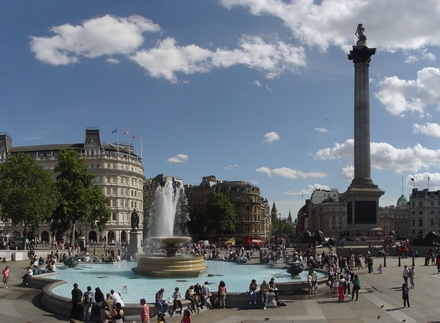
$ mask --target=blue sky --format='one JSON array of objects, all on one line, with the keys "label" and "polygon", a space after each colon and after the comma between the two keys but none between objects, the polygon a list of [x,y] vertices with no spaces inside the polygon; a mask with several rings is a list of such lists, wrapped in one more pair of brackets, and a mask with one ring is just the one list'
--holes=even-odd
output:
[{"label": "blue sky", "polygon": [[407,0],[360,0],[284,1],[280,0],[60,1],[19,1],[5,0],[0,2],[0,132],[6,132],[13,138],[14,146],[76,142],[82,142],[86,127],[99,127],[102,141],[115,142],[117,136],[111,133],[117,126],[120,141],[129,140],[122,133],[129,129],[130,136],[137,135],[131,142],[144,159],[145,176],[149,178],[161,173],[181,178],[185,184],[199,184],[203,176],[214,175],[219,179],[248,181],[260,187],[262,196],[275,203],[283,218],[292,210],[293,217],[315,188],[337,188],[343,193],[350,184],[353,173],[353,63],[346,58],[356,40],[355,31],[358,23],[363,23],[369,46],[378,48],[370,63],[371,151],[373,181],[386,193],[380,200],[380,206],[394,205],[402,192],[408,197],[413,185],[419,188],[440,189],[440,152],[439,145],[440,71],[438,62],[440,41],[440,2],[432,0],[417,1]]}]

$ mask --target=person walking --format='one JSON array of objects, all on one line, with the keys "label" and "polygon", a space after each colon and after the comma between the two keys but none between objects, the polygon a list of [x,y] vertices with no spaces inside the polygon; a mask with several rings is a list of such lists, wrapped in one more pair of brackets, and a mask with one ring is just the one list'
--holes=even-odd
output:
[{"label": "person walking", "polygon": [[181,321],[181,323],[191,323],[191,314],[189,310],[187,309],[185,309],[184,312],[183,317]]},{"label": "person walking", "polygon": [[344,301],[345,296],[344,292],[345,288],[345,280],[344,275],[341,274],[339,278],[338,293],[338,301]]},{"label": "person walking", "polygon": [[404,307],[409,306],[407,307],[412,307],[410,306],[409,297],[409,290],[406,283],[403,283],[402,288],[402,300],[403,298]]},{"label": "person walking", "polygon": [[403,268],[402,276],[406,285],[408,285],[408,269],[407,265],[404,265],[404,270]]},{"label": "person walking", "polygon": [[145,299],[141,299],[140,301],[140,305],[142,306],[140,314],[141,322],[142,323],[146,323],[150,322],[150,310],[148,304],[147,304]]},{"label": "person walking", "polygon": [[356,293],[356,302],[358,299],[358,292],[360,289],[360,280],[357,274],[354,277],[353,284],[353,288],[351,300],[353,300],[353,299]]},{"label": "person walking", "polygon": [[207,306],[207,300],[210,296],[210,289],[208,281],[206,281],[202,287],[201,294],[201,308],[203,309],[204,306]]},{"label": "person walking", "polygon": [[408,271],[408,275],[410,282],[410,288],[414,289],[415,287],[414,278],[415,280],[415,269],[413,265]]},{"label": "person walking", "polygon": [[7,266],[3,269],[2,273],[3,277],[4,288],[8,289],[8,284],[10,276],[10,271],[9,266]]}]

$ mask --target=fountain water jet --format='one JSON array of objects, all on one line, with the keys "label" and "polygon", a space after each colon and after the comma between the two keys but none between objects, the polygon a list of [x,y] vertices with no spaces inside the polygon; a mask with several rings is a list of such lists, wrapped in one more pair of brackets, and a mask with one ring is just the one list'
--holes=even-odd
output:
[{"label": "fountain water jet", "polygon": [[155,204],[157,211],[158,219],[158,223],[155,231],[157,236],[151,239],[165,244],[166,255],[147,255],[139,258],[137,267],[131,269],[136,274],[154,277],[171,277],[175,278],[184,277],[197,277],[208,271],[203,256],[187,255],[176,255],[180,244],[188,241],[191,237],[174,236],[175,230],[176,215],[180,214],[180,209],[181,201],[184,196],[183,188],[178,187],[178,183],[174,179],[165,181],[164,185],[159,186],[156,191],[155,198]]}]

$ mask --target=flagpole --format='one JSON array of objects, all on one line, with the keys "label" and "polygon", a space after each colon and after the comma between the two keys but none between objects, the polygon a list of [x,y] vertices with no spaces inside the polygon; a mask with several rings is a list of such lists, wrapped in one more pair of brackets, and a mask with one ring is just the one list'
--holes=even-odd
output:
[{"label": "flagpole", "polygon": [[142,157],[142,136],[141,139],[141,148],[140,146],[141,150],[141,159]]}]

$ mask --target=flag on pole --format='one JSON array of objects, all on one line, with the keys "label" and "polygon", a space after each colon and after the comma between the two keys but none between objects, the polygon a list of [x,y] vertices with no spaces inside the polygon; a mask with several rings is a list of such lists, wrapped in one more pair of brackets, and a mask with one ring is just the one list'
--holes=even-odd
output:
[{"label": "flag on pole", "polygon": [[127,135],[129,134],[129,129],[128,129],[122,134],[124,135],[128,134]]},{"label": "flag on pole", "polygon": [[414,177],[411,177],[411,181],[415,182],[413,181],[415,181]]},{"label": "flag on pole", "polygon": [[118,128],[114,128],[116,129],[111,132],[113,133],[117,133],[118,132]]},{"label": "flag on pole", "polygon": [[130,138],[135,138],[136,140],[137,136],[135,133],[135,135]]}]

